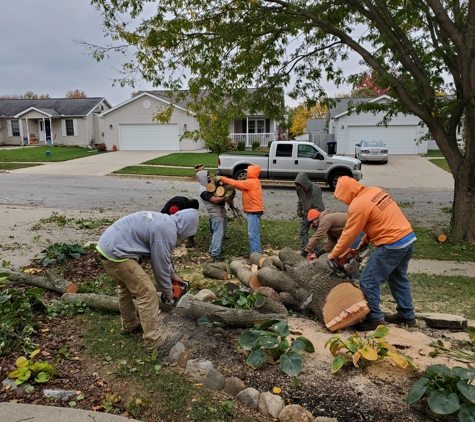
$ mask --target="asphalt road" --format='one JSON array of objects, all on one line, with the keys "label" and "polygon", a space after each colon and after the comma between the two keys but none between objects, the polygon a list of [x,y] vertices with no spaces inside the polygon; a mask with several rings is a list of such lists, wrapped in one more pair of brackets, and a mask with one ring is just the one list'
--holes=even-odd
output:
[{"label": "asphalt road", "polygon": [[[36,175],[4,173],[0,175],[0,205],[13,206],[26,206],[44,208],[58,208],[76,210],[102,209],[125,214],[143,210],[160,210],[169,198],[176,195],[194,197],[198,196],[198,183],[173,180],[143,179],[113,177]],[[448,190],[424,189],[389,189],[388,191],[399,204],[413,225],[429,227],[440,226],[449,223],[450,215],[442,210],[451,207],[454,193]],[[263,186],[265,213],[264,218],[276,220],[296,218],[296,196],[294,187]],[[335,211],[346,211],[346,206],[335,199],[330,189],[323,189],[323,197],[326,208]],[[236,203],[239,208],[241,203],[239,192]]]}]

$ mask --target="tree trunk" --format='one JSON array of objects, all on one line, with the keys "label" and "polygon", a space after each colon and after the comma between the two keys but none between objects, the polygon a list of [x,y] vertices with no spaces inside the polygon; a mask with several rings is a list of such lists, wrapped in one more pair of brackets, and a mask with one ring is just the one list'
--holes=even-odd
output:
[{"label": "tree trunk", "polygon": [[[472,211],[475,210],[475,159],[468,157],[468,147],[466,153],[462,166],[454,173],[455,186],[454,193],[454,198],[449,236],[449,239],[455,241],[463,241],[473,243],[475,242],[475,213]],[[475,149],[475,139],[473,143]],[[475,150],[473,154],[475,158]]]},{"label": "tree trunk", "polygon": [[[287,319],[287,313],[284,307],[279,308],[270,303],[262,304],[262,312],[255,309],[248,310],[232,308],[227,308],[196,300],[192,295],[184,295],[182,302],[182,307],[173,307],[160,302],[160,309],[171,314],[196,320],[205,315],[211,316],[213,320],[218,320],[227,326],[238,328],[249,328],[261,321],[273,319]],[[119,307],[118,298],[114,296],[108,296],[93,294],[64,294],[61,298],[62,301],[68,303],[79,301],[86,303],[88,307],[119,313]]]},{"label": "tree trunk", "polygon": [[261,286],[258,279],[257,274],[251,271],[242,261],[238,261],[236,260],[231,262],[230,266],[230,270],[232,274],[236,276],[245,286],[250,287],[255,290],[257,288]]},{"label": "tree trunk", "polygon": [[45,273],[46,277],[24,273],[16,272],[6,269],[2,269],[3,272],[9,272],[7,284],[16,285],[26,284],[54,291],[61,294],[66,293],[77,293],[77,288],[76,284],[69,282],[51,270],[47,270]]},{"label": "tree trunk", "polygon": [[203,275],[208,278],[210,278],[222,280],[229,280],[229,276],[228,267],[226,263],[217,262],[219,263],[209,263],[204,265],[203,268]]}]

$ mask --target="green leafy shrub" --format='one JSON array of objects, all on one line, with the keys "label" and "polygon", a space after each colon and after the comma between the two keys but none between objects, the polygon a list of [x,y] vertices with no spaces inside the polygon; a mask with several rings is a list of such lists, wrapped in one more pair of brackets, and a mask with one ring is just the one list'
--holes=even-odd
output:
[{"label": "green leafy shrub", "polygon": [[48,266],[49,264],[62,263],[66,262],[66,256],[76,259],[80,258],[81,255],[85,254],[84,250],[79,244],[54,243],[46,248],[44,257],[37,261],[37,263],[40,263],[44,266]]},{"label": "green leafy shrub", "polygon": [[304,350],[312,354],[315,350],[313,344],[306,337],[298,337],[291,343],[286,339],[290,334],[289,327],[287,321],[274,320],[270,320],[260,324],[256,325],[251,329],[243,333],[239,338],[238,345],[245,351],[250,351],[246,363],[254,369],[258,369],[267,361],[276,363],[280,361],[280,366],[283,372],[289,376],[296,376],[301,372],[303,365],[303,358],[301,354]]},{"label": "green leafy shrub", "polygon": [[431,347],[434,347],[434,351],[430,352],[429,356],[433,357],[439,355],[443,355],[451,357],[459,360],[466,361],[470,361],[475,362],[475,327],[468,327],[469,334],[469,341],[464,341],[460,342],[456,345],[452,343],[451,347],[446,347],[442,341],[438,340],[430,344]]},{"label": "green leafy shrub", "polygon": [[[418,369],[411,358],[405,355],[387,342],[385,336],[389,333],[389,329],[383,325],[379,325],[373,333],[365,336],[364,334],[357,332],[346,340],[341,340],[340,335],[337,334],[328,339],[325,344],[325,348],[329,345],[330,352],[336,357],[333,361],[331,367],[331,373],[333,374],[340,370],[343,365],[348,359],[352,359],[354,366],[364,369],[370,366],[381,362],[385,360],[391,361],[401,368],[405,369],[408,365],[412,368],[416,370]],[[340,351],[346,349],[346,352],[342,355]]]},{"label": "green leafy shrub", "polygon": [[260,145],[260,142],[258,141],[253,141],[252,144],[252,150],[256,150],[259,149]]},{"label": "green leafy shrub", "polygon": [[261,297],[266,296],[261,293],[257,293],[256,295],[250,294],[248,292],[238,289],[232,291],[228,290],[226,286],[220,286],[217,290],[217,294],[220,299],[212,302],[214,304],[220,306],[231,308],[252,309],[256,301]]},{"label": "green leafy shrub", "polygon": [[271,145],[273,141],[268,141],[268,142],[267,146],[270,151]]},{"label": "green leafy shrub", "polygon": [[[0,290],[0,355],[6,350],[21,346],[25,352],[30,352],[36,348],[29,336],[33,333],[38,326],[34,319],[34,310],[45,310],[45,305],[41,297],[45,290],[38,288],[33,288],[24,292],[20,290],[12,289]],[[0,273],[0,279],[5,280],[7,273]]]},{"label": "green leafy shrub", "polygon": [[28,359],[24,356],[19,357],[16,361],[17,369],[9,373],[9,378],[16,379],[14,384],[19,385],[27,381],[41,383],[47,383],[56,372],[54,365],[47,362],[37,362],[32,359],[40,352],[40,349],[35,349],[30,355],[30,359]]},{"label": "green leafy shrub", "polygon": [[53,301],[52,305],[48,306],[47,307],[48,318],[50,319],[59,316],[63,316],[72,317],[79,314],[83,314],[91,311],[85,302],[78,301],[70,303],[63,302],[59,300],[55,300],[57,301]]},{"label": "green leafy shrub", "polygon": [[245,151],[245,141],[239,141],[237,144],[237,149],[240,151]]},{"label": "green leafy shrub", "polygon": [[451,369],[444,365],[433,365],[426,368],[424,376],[415,383],[408,395],[407,401],[410,405],[425,397],[430,408],[435,414],[449,414],[459,411],[458,418],[460,422],[473,422],[475,413],[475,386],[473,385],[475,378],[475,368],[469,365],[465,368],[457,366]]}]

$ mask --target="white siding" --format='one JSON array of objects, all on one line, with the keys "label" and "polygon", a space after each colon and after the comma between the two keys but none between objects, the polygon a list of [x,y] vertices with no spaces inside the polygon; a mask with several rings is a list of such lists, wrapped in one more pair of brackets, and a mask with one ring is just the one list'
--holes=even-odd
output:
[{"label": "white siding", "polygon": [[176,124],[156,124],[134,125],[127,124],[119,126],[120,138],[120,150],[142,150],[177,151],[179,150],[178,127]]}]

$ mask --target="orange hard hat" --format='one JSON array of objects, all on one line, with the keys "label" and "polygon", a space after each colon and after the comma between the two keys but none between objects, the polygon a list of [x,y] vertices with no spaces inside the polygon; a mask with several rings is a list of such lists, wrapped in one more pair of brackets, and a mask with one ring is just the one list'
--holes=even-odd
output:
[{"label": "orange hard hat", "polygon": [[320,212],[316,209],[310,209],[307,216],[307,220],[310,222],[311,222],[318,218],[320,214]]}]

